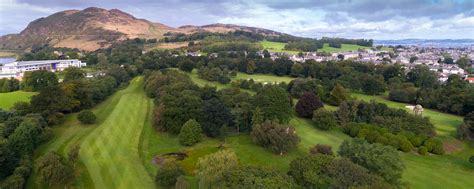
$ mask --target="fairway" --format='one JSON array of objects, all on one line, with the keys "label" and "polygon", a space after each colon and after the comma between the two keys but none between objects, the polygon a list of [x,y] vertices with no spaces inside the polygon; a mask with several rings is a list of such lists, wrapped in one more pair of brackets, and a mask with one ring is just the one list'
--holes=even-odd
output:
[{"label": "fairway", "polygon": [[0,93],[0,108],[8,110],[9,109],[17,102],[29,102],[32,96],[38,93],[34,92],[16,91],[14,92],[4,93]]},{"label": "fairway", "polygon": [[[430,189],[443,187],[444,188],[474,188],[474,180],[469,178],[474,178],[474,164],[467,161],[470,155],[474,154],[474,144],[471,142],[461,142],[463,150],[440,156],[438,155],[421,156],[416,153],[405,153],[399,152],[405,164],[406,168],[403,174],[402,181],[407,183],[414,188],[423,188]],[[293,151],[282,157],[276,156],[254,145],[248,136],[246,141],[244,136],[239,136],[238,145],[233,145],[233,147],[240,159],[240,162],[246,164],[257,164],[275,167],[283,171],[287,171],[289,162],[299,154],[304,153],[313,145],[318,143],[329,144],[336,150],[342,141],[350,138],[339,130],[323,131],[319,130],[312,126],[311,121],[302,118],[294,117],[289,123],[297,128],[296,130],[301,140],[298,150]],[[445,142],[449,143],[453,141],[459,141],[454,138],[456,127],[462,123],[463,117],[440,112],[430,109],[425,109],[423,114],[430,117],[431,122],[433,123],[439,136]],[[405,108],[408,104],[390,101],[381,96],[372,96],[355,93],[352,96],[365,101],[375,100],[387,104],[389,107],[409,110]],[[201,86],[208,85],[217,85],[219,89],[231,86],[199,79],[196,74],[190,74],[191,78]],[[287,77],[280,77],[272,75],[262,75],[255,78],[265,76],[267,82],[284,80],[289,81],[295,78]],[[243,74],[231,79],[244,79],[253,78],[253,75]],[[235,144],[236,137],[226,138],[228,142],[232,141]],[[180,149],[180,145],[176,142],[174,149]],[[267,161],[258,161],[259,157]],[[169,138],[176,141],[176,138]],[[159,146],[158,143],[155,148]]]},{"label": "fairway", "polygon": [[[338,48],[330,47],[328,43],[325,43],[322,49],[319,49],[316,51],[321,52],[327,52],[332,53],[343,52],[356,51],[360,49],[363,49],[372,48],[353,44],[343,44],[342,43],[341,48]],[[299,53],[299,51],[287,50],[284,49],[286,43],[280,42],[265,41],[267,40],[259,42],[263,47],[265,49],[272,52],[285,52],[292,55],[295,55]],[[390,49],[386,48],[382,50],[388,50]]]},{"label": "fairway", "polygon": [[84,140],[81,146],[80,159],[88,170],[94,184],[95,188],[155,188],[152,178],[147,173],[145,168],[141,162],[138,151],[139,147],[140,137],[148,112],[151,107],[152,101],[145,96],[143,92],[143,78],[134,78],[125,92],[112,112],[103,123],[88,136]]}]

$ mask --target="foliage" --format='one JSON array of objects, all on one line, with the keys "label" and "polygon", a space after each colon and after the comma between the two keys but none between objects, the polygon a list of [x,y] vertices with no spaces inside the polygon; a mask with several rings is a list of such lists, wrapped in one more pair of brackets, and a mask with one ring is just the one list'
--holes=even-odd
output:
[{"label": "foliage", "polygon": [[280,125],[275,122],[267,121],[259,125],[255,125],[251,133],[253,139],[256,144],[269,149],[273,152],[281,155],[286,152],[296,147],[299,141],[299,137],[297,136],[294,128],[288,125]]},{"label": "foliage", "polygon": [[368,169],[371,173],[376,174],[384,178],[388,182],[395,185],[398,185],[400,181],[404,167],[404,165],[396,150],[394,148],[381,145],[376,143],[371,145],[364,140],[358,139],[354,139],[350,141],[344,141],[341,145],[339,149],[338,154],[343,157],[350,159],[351,161],[364,167]]},{"label": "foliage", "polygon": [[296,112],[300,117],[309,118],[313,117],[313,112],[323,107],[323,103],[321,101],[318,96],[317,96],[313,93],[309,92],[305,92],[304,94],[300,96],[300,98],[295,107],[295,110]]},{"label": "foliage", "polygon": [[290,177],[275,170],[270,168],[255,166],[246,166],[242,167],[239,167],[235,169],[232,169],[223,174],[223,178],[224,186],[227,188],[294,188],[295,184]]},{"label": "foliage", "polygon": [[331,181],[330,177],[326,173],[326,167],[334,158],[333,156],[321,155],[309,155],[300,157],[290,162],[290,167],[288,173],[295,181],[298,184],[305,188],[326,188],[330,186]]},{"label": "foliage", "polygon": [[370,95],[377,95],[384,92],[386,87],[385,85],[383,76],[379,75],[370,75],[362,78],[361,83],[361,88],[364,93]]},{"label": "foliage", "polygon": [[67,185],[74,177],[73,169],[65,162],[65,159],[55,152],[50,152],[41,158],[38,163],[37,167],[38,175],[44,183],[50,186],[63,186]]},{"label": "foliage", "polygon": [[64,77],[63,82],[67,82],[79,80],[83,79],[85,77],[85,73],[81,68],[73,67],[69,67],[64,70]]},{"label": "foliage", "polygon": [[334,159],[327,167],[327,173],[331,178],[331,187],[334,188],[392,188],[392,186],[384,181],[381,177],[374,175],[370,174],[368,170],[361,166],[356,164],[345,158],[340,159]]},{"label": "foliage", "polygon": [[324,130],[328,130],[337,126],[337,122],[334,116],[334,113],[330,111],[323,109],[319,109],[315,111],[314,110],[314,114],[312,118],[313,121],[316,126],[317,127]]},{"label": "foliage", "polygon": [[158,185],[169,187],[174,186],[177,180],[180,176],[184,175],[184,171],[182,167],[180,165],[173,161],[166,163],[159,168],[156,175],[155,180]]},{"label": "foliage", "polygon": [[328,102],[329,104],[338,106],[339,105],[344,101],[346,101],[350,99],[350,93],[341,85],[340,84],[336,84],[329,94]]},{"label": "foliage", "polygon": [[191,146],[195,144],[201,140],[202,136],[202,130],[200,124],[196,121],[192,119],[190,120],[189,120],[183,125],[181,129],[178,137],[179,139],[179,141],[182,145]]},{"label": "foliage", "polygon": [[310,149],[310,153],[314,155],[320,154],[327,155],[333,155],[332,147],[329,145],[322,144],[318,144],[316,145]]},{"label": "foliage", "polygon": [[85,111],[81,111],[78,115],[77,118],[81,123],[86,124],[94,124],[96,120],[97,119],[95,115],[92,111],[88,110],[83,110]]},{"label": "foliage", "polygon": [[183,60],[178,63],[179,69],[186,72],[190,72],[195,68],[195,64],[192,60],[188,59],[184,59],[186,60]]},{"label": "foliage", "polygon": [[56,75],[52,72],[50,72],[46,70],[37,70],[39,71],[25,72],[24,75],[22,85],[23,90],[28,91],[40,91],[49,87],[58,85],[58,79]]},{"label": "foliage", "polygon": [[218,188],[223,187],[223,181],[225,173],[238,167],[238,160],[236,155],[233,151],[229,150],[222,150],[215,153],[206,156],[199,159],[197,163],[198,170],[197,171],[197,177],[199,180],[199,188]]},{"label": "foliage", "polygon": [[223,127],[228,126],[232,124],[233,118],[230,109],[227,107],[225,105],[220,99],[216,98],[212,98],[210,99],[205,101],[203,105],[202,109],[204,113],[202,117],[202,128],[205,134],[212,137],[215,137],[220,135],[220,129]]},{"label": "foliage", "polygon": [[20,81],[14,78],[8,78],[10,79],[5,78],[1,78],[3,79],[0,79],[0,93],[3,93],[16,91],[20,89]]},{"label": "foliage", "polygon": [[283,123],[287,123],[290,119],[292,115],[292,107],[290,103],[290,99],[288,95],[285,90],[279,87],[275,86],[264,86],[261,90],[257,92],[256,96],[254,98],[254,102],[255,106],[260,108],[262,110],[265,120],[278,120]]}]

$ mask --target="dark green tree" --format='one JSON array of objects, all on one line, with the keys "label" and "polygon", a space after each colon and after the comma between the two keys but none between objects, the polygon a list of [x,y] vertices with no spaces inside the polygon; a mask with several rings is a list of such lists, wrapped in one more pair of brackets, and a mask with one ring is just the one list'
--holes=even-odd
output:
[{"label": "dark green tree", "polygon": [[280,87],[276,86],[270,86],[268,85],[263,87],[260,91],[258,91],[254,99],[254,104],[262,110],[265,120],[278,120],[283,123],[288,123],[292,115],[292,107],[288,95],[285,90]]},{"label": "dark green tree", "polygon": [[295,110],[298,115],[305,118],[309,118],[313,117],[313,113],[314,111],[323,107],[323,104],[318,96],[311,92],[305,92],[299,99],[295,107]]},{"label": "dark green tree", "polygon": [[191,146],[195,144],[201,140],[202,136],[202,131],[201,127],[199,123],[193,119],[189,120],[182,126],[182,127],[178,136],[179,140],[179,141],[182,145]]}]

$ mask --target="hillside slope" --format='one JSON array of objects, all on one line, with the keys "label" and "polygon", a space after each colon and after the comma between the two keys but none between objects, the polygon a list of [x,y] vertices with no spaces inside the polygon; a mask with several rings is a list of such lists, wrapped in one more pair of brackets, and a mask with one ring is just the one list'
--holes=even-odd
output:
[{"label": "hillside slope", "polygon": [[160,23],[156,23],[143,19],[139,19],[129,14],[117,9],[108,10],[94,7],[90,7],[83,10],[68,10],[55,13],[47,17],[37,19],[33,21],[22,31],[18,34],[13,34],[5,35],[0,37],[0,49],[17,50],[22,50],[47,45],[57,47],[77,48],[90,51],[110,46],[113,42],[140,37],[138,38],[161,38],[164,34],[169,32],[184,33],[188,34],[198,32],[212,32],[223,33],[240,30],[257,33],[267,36],[282,35],[282,33],[266,29],[228,24],[213,24],[201,26],[193,26],[189,25],[175,28]]}]

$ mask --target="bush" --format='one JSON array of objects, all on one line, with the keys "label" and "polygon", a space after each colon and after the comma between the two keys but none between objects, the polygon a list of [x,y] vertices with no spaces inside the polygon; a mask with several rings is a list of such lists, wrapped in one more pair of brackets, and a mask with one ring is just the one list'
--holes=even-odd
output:
[{"label": "bush", "polygon": [[160,168],[157,172],[157,174],[155,178],[156,183],[162,186],[170,187],[175,185],[176,182],[179,176],[184,175],[184,171],[175,161],[166,163],[162,166]]},{"label": "bush", "polygon": [[84,124],[91,124],[95,123],[96,119],[96,117],[95,115],[92,111],[88,110],[84,110],[79,113],[77,117],[80,122]]},{"label": "bush", "polygon": [[469,161],[470,163],[474,163],[474,156],[470,156]]},{"label": "bush", "polygon": [[50,152],[44,156],[39,160],[37,169],[40,180],[49,186],[57,185],[59,186],[63,186],[67,189],[66,185],[74,178],[74,171],[70,166],[66,164],[66,160],[62,156],[55,152]]},{"label": "bush", "polygon": [[317,127],[324,130],[328,130],[332,128],[337,126],[337,122],[333,114],[333,112],[328,111],[324,109],[319,109],[315,111],[313,115],[313,120],[315,123],[316,127]]},{"label": "bush", "polygon": [[299,99],[295,107],[295,110],[296,112],[300,117],[309,118],[313,117],[313,112],[318,109],[323,107],[323,104],[318,96],[311,92],[305,92]]},{"label": "bush", "polygon": [[296,135],[296,131],[292,126],[286,125],[281,125],[274,122],[267,121],[261,124],[255,125],[251,133],[254,142],[260,146],[271,150],[272,152],[282,154],[292,149],[296,148],[300,138]]},{"label": "bush", "polygon": [[316,145],[312,148],[310,149],[310,153],[313,154],[320,154],[329,155],[333,155],[332,147],[329,145],[322,144],[318,144]]},{"label": "bush", "polygon": [[428,153],[428,151],[426,147],[424,146],[420,146],[418,149],[418,153],[422,155],[427,155]]},{"label": "bush", "polygon": [[404,137],[397,137],[399,141],[399,149],[404,152],[408,152],[412,150],[413,149],[413,145],[411,144],[409,140]]},{"label": "bush", "polygon": [[195,144],[201,140],[202,131],[201,127],[199,123],[193,119],[191,119],[186,122],[181,129],[178,137],[179,139],[180,144],[188,146],[191,146]]},{"label": "bush", "polygon": [[425,146],[427,148],[428,152],[431,152],[435,154],[444,154],[443,144],[440,140],[432,138],[428,138],[423,144],[423,146]]}]

